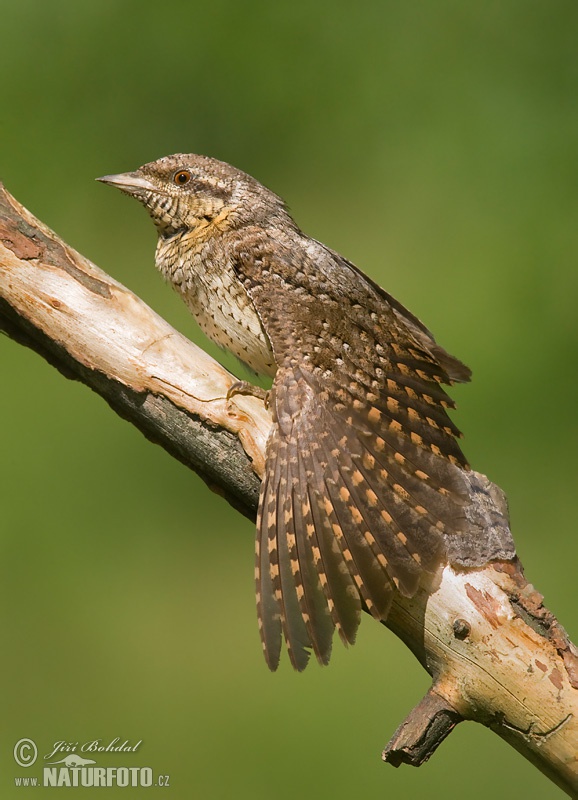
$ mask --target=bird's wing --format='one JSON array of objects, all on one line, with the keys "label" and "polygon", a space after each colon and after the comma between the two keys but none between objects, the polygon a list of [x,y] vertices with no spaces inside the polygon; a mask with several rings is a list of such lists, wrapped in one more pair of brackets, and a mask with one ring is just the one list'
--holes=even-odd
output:
[{"label": "bird's wing", "polygon": [[[325,249],[316,260],[305,249],[280,247],[260,240],[237,248],[234,265],[262,320],[279,366],[270,400],[274,423],[268,443],[258,516],[256,573],[259,621],[266,660],[272,669],[277,668],[283,633],[294,667],[304,669],[312,649],[321,663],[328,663],[335,627],[345,643],[353,643],[363,605],[379,620],[386,618],[394,588],[407,597],[415,594],[422,572],[434,573],[444,557],[443,533],[457,533],[463,528],[466,497],[461,470],[468,467],[455,438],[460,434],[446,413],[454,405],[440,385],[452,382],[451,370],[462,375],[467,368],[440,349],[427,331],[429,346],[415,332],[424,328],[411,314],[407,325],[399,308],[342,258]],[[436,358],[436,347],[446,358]]]}]

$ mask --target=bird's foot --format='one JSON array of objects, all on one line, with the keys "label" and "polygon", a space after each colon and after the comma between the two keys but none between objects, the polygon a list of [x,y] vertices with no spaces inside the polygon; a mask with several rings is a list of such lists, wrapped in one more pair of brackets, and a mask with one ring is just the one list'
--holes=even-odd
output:
[{"label": "bird's foot", "polygon": [[237,394],[253,396],[263,401],[266,409],[270,408],[269,407],[270,391],[263,389],[262,387],[256,386],[247,381],[240,380],[233,383],[229,388],[226,397],[229,401],[233,396]]}]

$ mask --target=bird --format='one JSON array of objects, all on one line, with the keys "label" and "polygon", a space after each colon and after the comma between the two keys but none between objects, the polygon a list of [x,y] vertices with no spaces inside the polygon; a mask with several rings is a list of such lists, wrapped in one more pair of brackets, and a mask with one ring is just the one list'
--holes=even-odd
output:
[{"label": "bird", "polygon": [[[423,323],[348,259],[300,230],[281,198],[245,172],[212,157],[178,153],[147,163],[134,171],[97,178],[139,201],[150,215],[158,233],[155,260],[157,268],[181,296],[205,334],[258,374],[272,377],[272,387],[265,397],[272,415],[257,516],[255,581],[259,627],[265,660],[272,671],[278,667],[284,640],[292,666],[301,672],[314,654],[321,665],[329,663],[335,631],[344,644],[354,644],[363,609],[379,621],[385,621],[396,593],[409,598],[448,561],[448,543],[465,532],[468,492],[464,477],[470,468],[458,442],[462,435],[447,413],[455,407],[444,386],[471,380],[471,370],[441,347]],[[243,380],[233,384],[227,397],[242,392],[263,397],[265,391]]]}]

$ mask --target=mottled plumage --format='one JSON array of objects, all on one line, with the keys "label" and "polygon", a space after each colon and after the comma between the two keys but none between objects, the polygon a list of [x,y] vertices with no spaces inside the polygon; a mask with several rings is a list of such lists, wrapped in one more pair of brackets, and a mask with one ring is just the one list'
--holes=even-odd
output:
[{"label": "mottled plumage", "polygon": [[454,406],[441,385],[470,380],[470,370],[440,347],[420,321],[343,257],[301,232],[278,197],[243,172],[221,162],[201,156],[179,154],[145,165],[135,172],[101,179],[136,197],[147,207],[158,229],[157,266],[179,291],[206,334],[231,351],[255,371],[275,376],[269,400],[274,423],[269,440],[257,522],[256,576],[259,623],[267,664],[276,669],[284,635],[294,667],[304,669],[312,650],[321,663],[328,663],[334,629],[347,644],[354,641],[363,606],[378,620],[386,618],[394,590],[412,597],[424,573],[433,573],[445,561],[446,538],[464,530],[464,505],[467,501],[463,472],[468,467],[455,438],[460,435],[446,411]]}]

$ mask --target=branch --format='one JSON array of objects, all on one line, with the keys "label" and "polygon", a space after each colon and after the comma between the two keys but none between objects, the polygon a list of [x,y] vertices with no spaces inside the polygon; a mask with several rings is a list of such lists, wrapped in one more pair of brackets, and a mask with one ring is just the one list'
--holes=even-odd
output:
[{"label": "branch", "polygon": [[[0,331],[38,352],[68,378],[79,380],[104,397],[113,409],[194,471],[245,515],[254,518],[270,417],[257,399],[237,395],[229,402],[225,397],[234,377],[165,322],[133,294],[71,248],[21,206],[0,185]],[[451,562],[411,599],[396,596],[386,625],[407,644],[433,679],[432,688],[401,725],[382,755],[392,765],[424,763],[458,722],[469,718],[490,727],[571,796],[578,796],[578,652],[525,577],[513,551],[503,495],[485,476],[467,472],[471,496],[470,530],[459,545],[449,543]]]},{"label": "branch", "polygon": [[63,242],[10,196],[0,184],[0,330],[39,353],[68,378],[79,380],[104,397],[114,410],[196,472],[250,518],[254,517],[264,460],[264,448],[270,425],[270,416],[255,398],[238,395],[229,403],[225,397],[234,377],[151,310],[145,303]]}]

